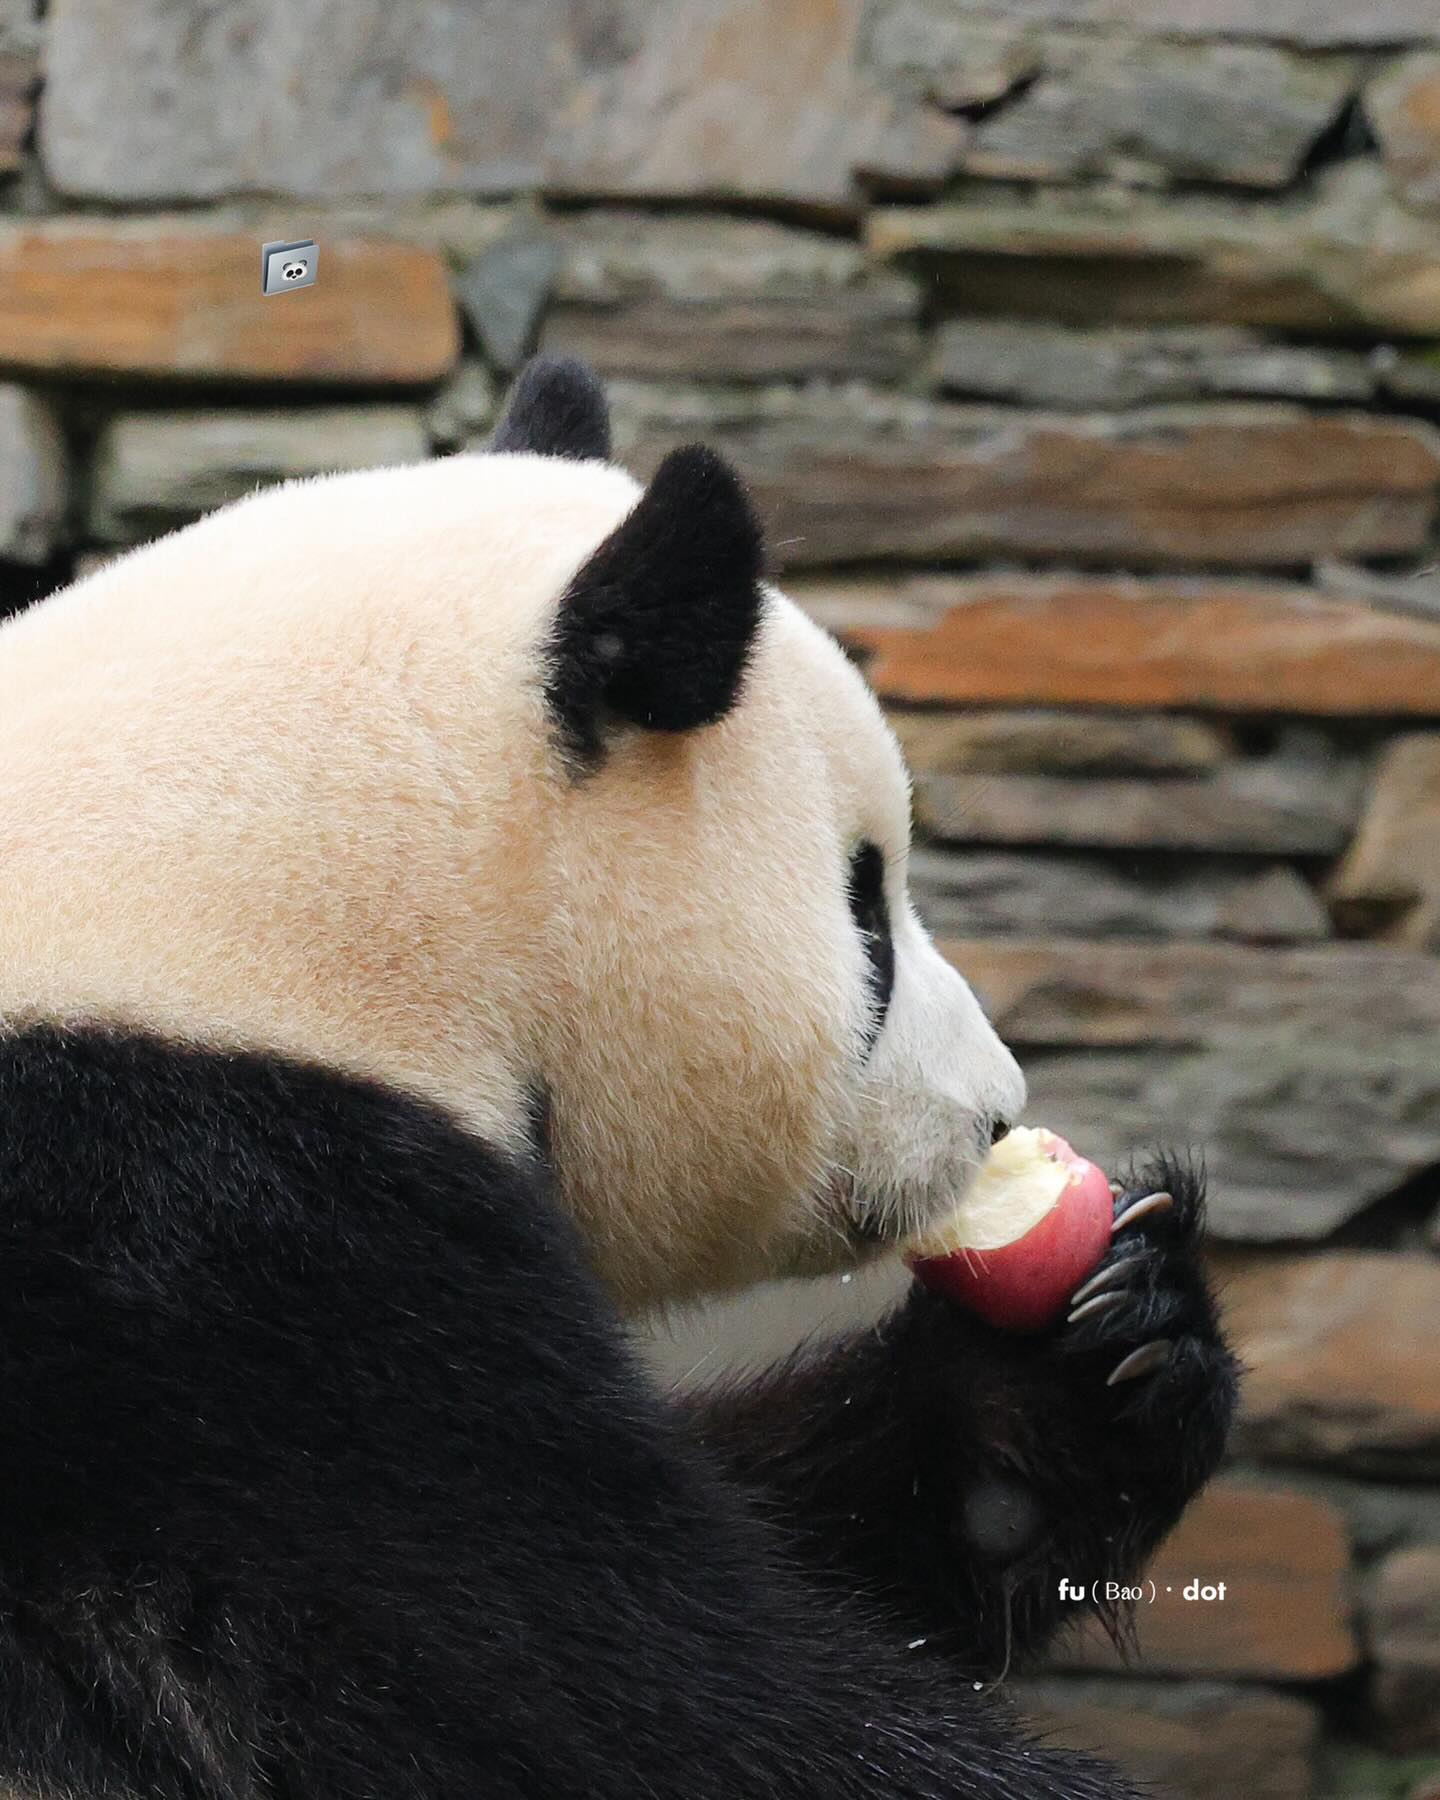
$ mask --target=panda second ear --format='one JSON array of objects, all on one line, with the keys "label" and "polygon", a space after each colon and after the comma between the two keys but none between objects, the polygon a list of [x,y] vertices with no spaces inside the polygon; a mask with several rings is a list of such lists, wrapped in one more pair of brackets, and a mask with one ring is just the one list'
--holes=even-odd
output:
[{"label": "panda second ear", "polygon": [[591,369],[576,357],[540,356],[528,362],[511,390],[503,416],[493,435],[489,449],[499,453],[528,453],[578,460],[609,460],[610,430],[608,407],[603,387]]},{"label": "panda second ear", "polygon": [[598,758],[606,716],[658,731],[681,732],[718,721],[735,704],[759,620],[764,553],[762,531],[738,477],[721,456],[702,446],[688,446],[668,453],[633,510],[579,569],[562,600],[551,642],[547,694],[569,747],[587,761]]}]

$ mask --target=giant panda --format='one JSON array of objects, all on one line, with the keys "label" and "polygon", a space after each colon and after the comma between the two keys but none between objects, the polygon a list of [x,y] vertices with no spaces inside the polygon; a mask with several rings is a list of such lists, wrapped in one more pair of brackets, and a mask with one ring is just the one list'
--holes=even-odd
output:
[{"label": "giant panda", "polygon": [[1112,1301],[1038,1338],[1000,1334],[919,1286],[877,1327],[811,1349],[755,1380],[669,1398],[642,1373],[624,1324],[640,1308],[878,1257],[950,1206],[1025,1099],[1020,1071],[906,899],[907,776],[881,714],[843,652],[767,581],[760,528],[735,473],[704,447],[674,451],[643,489],[609,461],[605,397],[582,365],[551,359],[527,370],[484,454],[283,485],[133,552],[0,629],[0,1790],[8,1800],[742,1800],[743,1796],[1118,1800],[1132,1789],[1104,1764],[1029,1740],[988,1689],[1064,1623],[1058,1583],[1133,1572],[1218,1462],[1235,1374],[1196,1255],[1201,1183],[1179,1166],[1149,1172],[1176,1196],[1119,1234],[1104,1273]]}]

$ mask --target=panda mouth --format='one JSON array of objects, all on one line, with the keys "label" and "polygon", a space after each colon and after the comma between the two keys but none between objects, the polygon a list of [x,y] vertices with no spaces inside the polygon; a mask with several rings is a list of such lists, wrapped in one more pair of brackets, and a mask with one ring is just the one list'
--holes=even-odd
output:
[{"label": "panda mouth", "polygon": [[954,1205],[953,1197],[938,1202],[933,1196],[868,1196],[849,1171],[837,1171],[815,1192],[811,1206],[807,1209],[808,1225],[790,1242],[781,1274],[803,1278],[819,1277],[874,1264],[926,1229]]},{"label": "panda mouth", "polygon": [[852,1175],[836,1172],[828,1185],[824,1209],[833,1227],[838,1228],[850,1250],[859,1258],[867,1259],[900,1243],[907,1233],[908,1225],[901,1212],[878,1204],[864,1205]]},{"label": "panda mouth", "polygon": [[848,1172],[833,1176],[824,1200],[832,1228],[839,1228],[854,1255],[865,1260],[897,1247],[933,1228],[939,1220],[953,1212],[980,1166],[979,1160],[959,1177],[934,1190],[894,1194],[884,1198],[868,1197]]}]

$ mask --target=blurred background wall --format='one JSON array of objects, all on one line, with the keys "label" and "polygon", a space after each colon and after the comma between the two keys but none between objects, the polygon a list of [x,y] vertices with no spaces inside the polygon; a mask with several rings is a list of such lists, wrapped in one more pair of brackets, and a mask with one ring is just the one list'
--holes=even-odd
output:
[{"label": "blurred background wall", "polygon": [[[1033,1112],[1112,1165],[1157,1139],[1203,1146],[1213,1171],[1215,1252],[1252,1377],[1235,1464],[1163,1555],[1166,1570],[1228,1585],[1225,1602],[1143,1610],[1135,1670],[1092,1645],[1072,1647],[1022,1696],[1075,1741],[1106,1745],[1187,1797],[1440,1794],[1440,435],[1440,9],[1429,0],[236,0],[0,0],[0,608],[11,611],[124,547],[271,479],[453,452],[483,440],[505,380],[536,343],[581,352],[613,380],[620,454],[642,471],[672,443],[701,435],[726,448],[752,481],[793,592],[862,656],[915,766],[920,904],[1029,1067]],[[654,1352],[667,1376],[705,1375],[884,1302],[893,1274],[754,1298],[662,1329]],[[262,300],[261,240],[315,236],[322,254],[315,288]]]}]

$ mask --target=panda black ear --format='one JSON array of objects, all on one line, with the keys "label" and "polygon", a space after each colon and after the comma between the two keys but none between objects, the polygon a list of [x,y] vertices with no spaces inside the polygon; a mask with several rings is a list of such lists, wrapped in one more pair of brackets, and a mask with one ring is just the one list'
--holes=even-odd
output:
[{"label": "panda black ear", "polygon": [[610,453],[610,425],[607,401],[600,381],[584,362],[571,357],[543,356],[532,359],[518,376],[489,446],[494,453],[522,452],[578,460],[608,460]]},{"label": "panda black ear", "polygon": [[688,446],[668,453],[633,510],[579,569],[562,601],[551,641],[547,694],[568,745],[586,761],[598,758],[606,716],[663,732],[683,732],[720,720],[735,704],[755,636],[762,604],[763,534],[740,480],[723,458],[704,446]]}]

